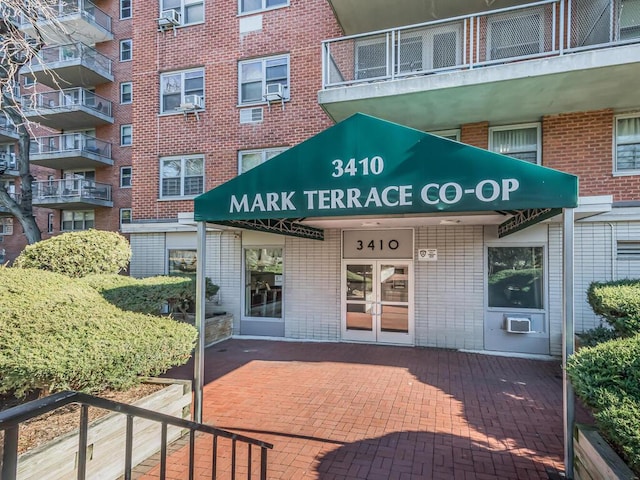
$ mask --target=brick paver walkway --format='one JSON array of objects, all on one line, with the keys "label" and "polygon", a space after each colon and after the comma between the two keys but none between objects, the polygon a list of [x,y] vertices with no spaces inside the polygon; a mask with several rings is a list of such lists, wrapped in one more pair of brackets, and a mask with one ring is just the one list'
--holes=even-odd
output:
[{"label": "brick paver walkway", "polygon": [[[269,454],[269,479],[373,480],[408,479],[545,479],[563,468],[560,362],[530,360],[463,353],[447,350],[347,344],[300,343],[250,340],[230,340],[209,348],[206,357],[203,418],[205,422],[272,443],[275,447]],[[211,478],[211,439],[198,438],[196,444],[196,478]],[[168,459],[170,478],[187,479],[187,447],[174,451]],[[170,373],[174,376],[189,377],[192,369],[188,366]],[[158,466],[152,468],[141,478],[158,478]],[[238,462],[246,467],[245,447],[239,450]],[[228,462],[221,462],[217,472],[228,470]]]}]

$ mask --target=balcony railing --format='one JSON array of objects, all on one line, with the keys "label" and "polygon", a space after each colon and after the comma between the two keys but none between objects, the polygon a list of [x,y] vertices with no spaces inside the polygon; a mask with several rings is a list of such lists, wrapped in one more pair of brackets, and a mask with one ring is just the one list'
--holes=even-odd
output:
[{"label": "balcony railing", "polygon": [[87,45],[80,43],[76,43],[45,48],[40,51],[38,56],[33,59],[31,63],[31,68],[45,68],[50,67],[53,63],[57,66],[64,66],[68,64],[76,64],[80,61],[85,65],[106,75],[111,75],[112,71],[112,63],[110,59]]},{"label": "balcony railing", "polygon": [[640,42],[640,8],[622,8],[624,0],[608,0],[596,2],[585,0],[545,0],[530,4],[414,25],[323,41],[323,89],[375,81],[383,81],[455,70],[471,69],[494,64],[512,62],[541,57],[559,56],[571,52]]},{"label": "balcony railing", "polygon": [[32,183],[34,203],[62,203],[83,202],[87,201],[92,202],[96,201],[111,202],[111,185],[105,184],[83,179],[63,179],[61,180],[40,181]]},{"label": "balcony railing", "polygon": [[54,91],[29,95],[22,97],[22,105],[27,110],[33,110],[35,114],[45,110],[56,110],[65,111],[74,110],[80,107],[84,107],[97,113],[111,117],[112,115],[112,103],[108,100],[99,96],[92,92],[83,88],[74,88],[58,91]]},{"label": "balcony railing", "polygon": [[[71,0],[69,1],[61,1],[51,7],[46,13],[56,18],[61,22],[64,21],[64,17],[66,17],[80,14],[83,19],[89,23],[96,25],[111,33],[111,17],[97,7],[90,0]],[[21,18],[20,23],[21,27],[30,26],[30,22],[26,18]],[[47,17],[43,14],[39,20],[47,21]]]},{"label": "balcony railing", "polygon": [[70,133],[43,137],[38,137],[31,141],[30,146],[30,155],[32,159],[34,155],[42,156],[57,155],[68,153],[76,155],[85,155],[87,156],[96,155],[111,159],[111,144],[88,135],[79,133]]},{"label": "balcony railing", "polygon": [[0,152],[0,174],[4,173],[9,170],[16,170],[17,168],[15,153]]},{"label": "balcony railing", "polygon": [[0,141],[14,140],[18,138],[17,130],[15,125],[2,113],[0,111]]}]

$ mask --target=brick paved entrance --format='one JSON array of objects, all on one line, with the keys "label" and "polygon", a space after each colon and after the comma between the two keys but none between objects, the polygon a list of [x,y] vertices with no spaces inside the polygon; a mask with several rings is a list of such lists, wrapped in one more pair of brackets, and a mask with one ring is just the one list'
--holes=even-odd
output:
[{"label": "brick paved entrance", "polygon": [[[273,443],[275,449],[269,452],[269,479],[371,480],[384,479],[547,479],[549,474],[563,469],[560,362],[518,359],[431,349],[369,345],[302,343],[250,340],[230,340],[208,348],[205,361],[204,422]],[[196,478],[211,478],[211,441],[198,439],[196,443]],[[171,478],[187,479],[187,452],[184,447],[169,457]],[[190,377],[191,365],[171,372],[173,377]],[[158,467],[153,467],[143,478],[158,478]],[[219,472],[229,466],[222,463],[218,467]]]}]

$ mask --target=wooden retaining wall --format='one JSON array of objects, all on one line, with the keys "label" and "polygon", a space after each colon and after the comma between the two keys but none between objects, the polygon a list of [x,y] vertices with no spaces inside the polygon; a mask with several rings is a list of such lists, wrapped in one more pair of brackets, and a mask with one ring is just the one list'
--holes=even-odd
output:
[{"label": "wooden retaining wall", "polygon": [[629,468],[609,445],[605,441],[595,428],[583,425],[578,425],[574,433],[574,480],[632,480],[637,478]]}]

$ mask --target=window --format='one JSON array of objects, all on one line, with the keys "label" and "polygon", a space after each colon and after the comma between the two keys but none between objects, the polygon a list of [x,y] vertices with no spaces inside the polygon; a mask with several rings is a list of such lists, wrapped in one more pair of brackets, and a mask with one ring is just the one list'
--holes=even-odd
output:
[{"label": "window", "polygon": [[244,255],[245,271],[245,301],[244,316],[251,317],[282,318],[283,283],[283,248],[247,248]]},{"label": "window", "polygon": [[544,309],[544,274],[543,247],[488,247],[488,307],[493,308],[517,308]]},{"label": "window", "polygon": [[0,218],[0,235],[12,235],[13,233],[13,217],[4,217]]},{"label": "window", "polygon": [[161,75],[161,113],[174,113],[184,101],[185,95],[193,95],[204,96],[204,69],[191,70],[167,73]]},{"label": "window", "polygon": [[239,69],[240,82],[239,93],[239,103],[244,104],[260,102],[264,102],[264,96],[267,85],[281,84],[284,99],[289,99],[289,55],[285,56],[273,57],[239,62]]},{"label": "window", "polygon": [[27,87],[35,85],[35,79],[31,77],[25,76],[24,77],[24,86]]},{"label": "window", "polygon": [[288,5],[290,1],[286,0],[239,0],[239,10],[241,14],[246,13],[254,12]]},{"label": "window", "polygon": [[239,160],[238,173],[242,174],[274,157],[288,149],[286,148],[274,148],[270,149],[256,150],[239,151]]},{"label": "window", "polygon": [[618,173],[640,173],[640,116],[621,116],[616,117],[615,132],[615,171]]},{"label": "window", "polygon": [[15,148],[15,144],[0,144],[0,162],[6,163],[7,169],[16,169],[17,167],[16,163]]},{"label": "window", "polygon": [[160,197],[164,198],[194,196],[203,193],[204,183],[204,160],[203,156],[192,156],[188,157],[173,157],[161,159],[161,187]]},{"label": "window", "polygon": [[130,208],[121,208],[120,211],[120,225],[126,224],[130,224],[132,221],[132,209]]},{"label": "window", "polygon": [[49,233],[53,233],[54,231],[54,214],[49,212],[48,217],[47,232]]},{"label": "window", "polygon": [[120,60],[121,62],[128,61],[132,60],[132,41],[131,39],[127,39],[125,40],[121,40],[120,43]]},{"label": "window", "polygon": [[121,125],[121,146],[128,146],[132,145],[132,125]]},{"label": "window", "polygon": [[178,12],[181,25],[187,25],[204,22],[204,4],[203,0],[161,0],[161,11],[172,10]]},{"label": "window", "polygon": [[132,167],[121,167],[120,172],[120,187],[123,188],[128,188],[132,186]]},{"label": "window", "polygon": [[640,241],[634,240],[617,240],[617,260],[640,260]]},{"label": "window", "polygon": [[489,150],[498,153],[536,164],[541,164],[541,151],[540,124],[529,124],[527,125],[501,127],[494,127],[489,129]]},{"label": "window", "polygon": [[442,131],[428,132],[434,135],[456,141],[460,141],[460,130],[458,129],[454,129],[450,130],[444,130]]},{"label": "window", "polygon": [[529,9],[514,14],[508,14],[496,16],[490,16],[488,22],[487,47],[487,59],[490,60],[520,57],[543,52],[543,24],[542,11]]},{"label": "window", "polygon": [[90,210],[86,211],[68,211],[62,210],[62,218],[61,231],[75,231],[86,230],[94,227],[95,223],[95,218],[94,211]]},{"label": "window", "polygon": [[195,274],[197,263],[196,250],[186,250],[170,249],[168,252],[168,275],[183,274]]},{"label": "window", "polygon": [[640,0],[621,0],[620,11],[619,40],[631,40],[640,37]]},{"label": "window", "polygon": [[131,0],[120,0],[120,19],[128,19],[132,17],[132,4]]},{"label": "window", "polygon": [[120,103],[123,104],[128,104],[132,103],[132,82],[124,82],[120,84]]}]

